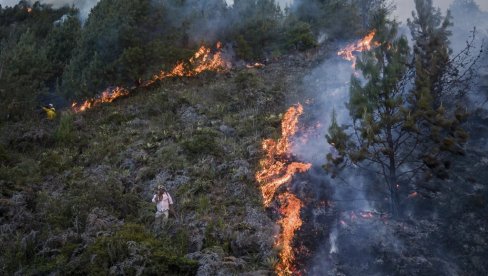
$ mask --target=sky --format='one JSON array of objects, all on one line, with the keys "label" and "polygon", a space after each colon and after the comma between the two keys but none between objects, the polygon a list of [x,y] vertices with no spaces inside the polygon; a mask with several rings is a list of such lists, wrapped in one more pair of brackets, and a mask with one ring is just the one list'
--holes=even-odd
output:
[{"label": "sky", "polygon": [[[50,3],[55,5],[53,6],[58,6],[67,4],[70,5],[74,4],[82,10],[82,15],[86,16],[90,10],[99,0],[42,0],[39,2],[46,3]],[[397,7],[395,14],[399,20],[404,21],[411,16],[411,12],[414,8],[413,0],[393,0]],[[444,10],[448,8],[453,1],[454,0],[434,0],[434,4]],[[481,9],[488,12],[488,0],[476,0]],[[0,0],[0,4],[3,6],[8,6],[13,5],[19,2],[19,0]],[[283,8],[291,4],[294,0],[276,0]],[[228,4],[232,4],[235,0],[225,0]]]},{"label": "sky", "polygon": [[[412,0],[397,0],[395,1],[394,1],[397,7],[397,8],[394,15],[398,17],[398,19],[404,22],[407,18],[411,17],[411,13],[414,9],[414,1]],[[434,4],[434,6],[438,6],[439,7],[444,11],[450,6],[453,1],[454,0],[433,0]],[[488,11],[488,0],[476,0],[475,2],[478,4],[481,10]]]}]

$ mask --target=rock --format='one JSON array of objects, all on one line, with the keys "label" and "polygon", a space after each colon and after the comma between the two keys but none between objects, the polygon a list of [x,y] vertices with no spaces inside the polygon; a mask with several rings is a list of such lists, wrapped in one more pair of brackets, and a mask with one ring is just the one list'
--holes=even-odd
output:
[{"label": "rock", "polygon": [[132,159],[138,162],[144,162],[148,160],[149,156],[146,151],[142,149],[140,149],[132,151],[131,156]]},{"label": "rock", "polygon": [[252,180],[253,176],[249,168],[250,167],[249,163],[245,160],[235,160],[232,165],[234,169],[232,177],[232,180],[236,181],[239,180]]},{"label": "rock", "polygon": [[179,117],[182,122],[187,125],[192,125],[196,124],[201,125],[207,120],[206,116],[198,114],[196,109],[194,107],[190,106],[186,106],[179,109],[178,113]]},{"label": "rock", "polygon": [[207,248],[201,251],[188,254],[186,257],[192,260],[198,261],[199,265],[196,276],[218,275],[220,276],[229,275],[235,275],[243,269],[246,262],[242,259],[231,256],[225,256],[223,249],[219,247],[213,247],[211,248]]},{"label": "rock", "polygon": [[219,131],[220,131],[225,135],[231,137],[235,136],[236,135],[236,131],[235,129],[224,124],[219,127]]},{"label": "rock", "polygon": [[117,219],[105,210],[98,207],[96,207],[88,214],[86,222],[85,231],[83,235],[90,238],[101,236],[110,236],[112,233],[123,225],[122,221]]},{"label": "rock", "polygon": [[270,276],[274,274],[272,271],[264,270],[256,270],[258,271],[247,272],[239,274],[239,276]]},{"label": "rock", "polygon": [[147,261],[150,255],[150,250],[145,246],[141,244],[134,241],[128,241],[126,245],[127,245],[129,256],[124,259],[124,260],[119,262],[111,267],[110,266],[109,273],[112,275],[142,275],[144,271]]},{"label": "rock", "polygon": [[149,126],[149,121],[147,120],[141,120],[140,118],[136,118],[132,120],[128,122],[127,121],[127,125],[131,126],[132,127],[145,127]]}]

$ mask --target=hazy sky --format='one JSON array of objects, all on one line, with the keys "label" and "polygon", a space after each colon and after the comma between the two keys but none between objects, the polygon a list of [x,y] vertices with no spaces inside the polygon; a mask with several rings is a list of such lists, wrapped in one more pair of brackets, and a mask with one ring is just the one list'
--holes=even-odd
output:
[{"label": "hazy sky", "polygon": [[[397,7],[395,14],[401,21],[405,21],[407,18],[411,17],[411,13],[414,8],[414,1],[412,0],[397,0],[393,2],[395,2]],[[453,1],[454,0],[433,0],[434,4],[434,6],[439,6],[442,10],[446,10],[450,5]],[[488,0],[476,0],[477,4],[481,7],[479,8],[485,11],[488,11]]]},{"label": "hazy sky", "polygon": [[[82,13],[88,13],[91,8],[99,1],[97,0],[41,0],[40,2],[44,3],[48,3],[55,4],[55,6],[66,4],[74,4],[82,10]],[[403,21],[407,18],[411,16],[411,12],[414,8],[413,0],[393,0],[396,4],[397,8],[395,14],[399,19]],[[454,0],[434,0],[434,4],[440,7],[444,10],[448,8],[453,1]],[[482,10],[488,11],[488,0],[476,0]],[[13,5],[19,2],[18,0],[0,0],[0,4],[3,6]],[[283,7],[288,5],[294,1],[292,0],[275,0]],[[227,3],[232,4],[234,0],[225,0]]]}]

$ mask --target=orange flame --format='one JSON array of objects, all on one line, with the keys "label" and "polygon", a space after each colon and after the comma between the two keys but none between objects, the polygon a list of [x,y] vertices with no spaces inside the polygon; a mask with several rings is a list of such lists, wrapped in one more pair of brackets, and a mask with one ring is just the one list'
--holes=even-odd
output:
[{"label": "orange flame", "polygon": [[212,55],[211,49],[202,45],[187,62],[180,62],[175,65],[172,70],[168,72],[162,71],[155,75],[149,80],[144,83],[144,86],[148,86],[158,81],[171,77],[188,77],[195,76],[205,71],[223,72],[229,69],[231,66],[229,62],[226,62],[222,56],[222,45],[219,41],[216,46],[217,52]]},{"label": "orange flame", "polygon": [[[190,77],[195,76],[205,71],[223,72],[231,68],[230,63],[225,61],[222,55],[222,45],[219,41],[216,45],[217,51],[214,55],[209,47],[201,46],[195,54],[186,62],[180,62],[176,64],[170,72],[162,71],[158,74],[153,76],[150,80],[144,81],[142,87],[148,87],[157,81],[171,77]],[[95,106],[101,103],[110,102],[114,101],[118,97],[129,95],[129,89],[118,87],[113,90],[107,89],[99,96],[95,98],[87,100],[80,104],[76,103],[72,103],[72,110],[77,113],[82,112]]]},{"label": "orange flame", "polygon": [[279,253],[280,261],[275,268],[278,275],[291,275],[295,269],[293,268],[294,255],[292,243],[295,232],[297,230],[301,227],[302,223],[300,216],[300,210],[302,206],[302,202],[294,195],[288,192],[285,192],[278,197],[279,201],[283,203],[280,212],[283,217],[278,222],[282,227],[282,232],[276,244],[282,248],[280,254]]},{"label": "orange flame", "polygon": [[283,185],[289,182],[295,173],[307,171],[311,166],[311,164],[300,163],[296,162],[288,162],[290,149],[291,145],[290,138],[296,133],[299,116],[303,113],[303,109],[302,105],[298,104],[299,105],[290,107],[282,119],[282,137],[277,141],[270,139],[265,140],[262,144],[262,148],[266,153],[266,157],[260,163],[262,170],[256,173],[256,179],[261,185],[261,190],[263,197],[265,206],[268,207],[271,203],[277,189]]},{"label": "orange flame", "polygon": [[[354,43],[348,45],[344,48],[340,50],[337,54],[343,58],[349,61],[352,61],[352,68],[355,69],[357,60],[357,57],[352,53],[357,52],[361,52],[370,50],[372,47],[372,42],[376,32],[377,31],[373,30],[367,35],[362,39]],[[374,43],[374,46],[378,46],[378,43]]]},{"label": "orange flame", "polygon": [[76,103],[77,102],[73,103],[71,107],[74,112],[79,113],[77,112],[82,112],[93,107],[102,103],[108,103],[112,102],[117,98],[128,95],[129,91],[126,89],[122,87],[117,87],[113,89],[107,89],[99,96],[98,97],[87,100],[80,104]]},{"label": "orange flame", "polygon": [[[259,182],[265,207],[269,207],[275,196],[277,190],[282,186],[290,182],[294,174],[307,171],[312,164],[295,162],[290,162],[291,138],[297,131],[298,118],[303,113],[303,109],[302,105],[298,104],[289,108],[282,120],[282,137],[276,141],[271,139],[263,140],[262,147],[266,154],[260,163],[262,169],[256,173],[256,180]],[[295,231],[301,227],[302,223],[300,217],[300,213],[302,202],[296,196],[289,192],[286,192],[276,197],[282,206],[280,210],[282,217],[277,223],[281,225],[282,232],[278,237],[275,245],[282,248],[279,255],[280,261],[275,268],[277,275],[289,275],[294,271],[293,262],[295,258],[293,252],[292,243]]]}]

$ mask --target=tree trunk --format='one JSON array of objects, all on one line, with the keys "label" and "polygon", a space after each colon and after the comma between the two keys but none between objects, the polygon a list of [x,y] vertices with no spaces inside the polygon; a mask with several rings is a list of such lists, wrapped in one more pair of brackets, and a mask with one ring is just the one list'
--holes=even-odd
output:
[{"label": "tree trunk", "polygon": [[389,184],[390,192],[390,210],[393,217],[396,218],[400,217],[399,202],[398,194],[396,173],[391,174],[391,171],[390,173],[389,181],[390,185]]},{"label": "tree trunk", "polygon": [[389,174],[388,179],[390,191],[390,207],[391,213],[394,218],[398,218],[400,215],[399,205],[397,181],[398,181],[396,173],[396,162],[395,155],[393,138],[392,131],[392,127],[388,126],[387,138],[387,142],[389,147]]}]

